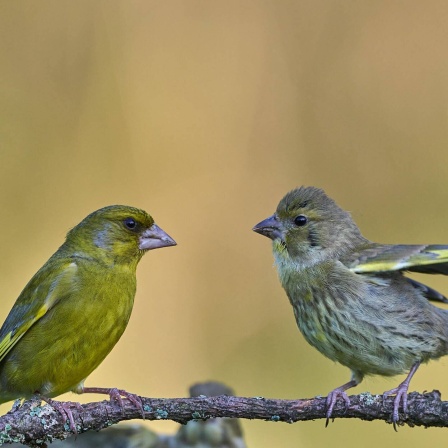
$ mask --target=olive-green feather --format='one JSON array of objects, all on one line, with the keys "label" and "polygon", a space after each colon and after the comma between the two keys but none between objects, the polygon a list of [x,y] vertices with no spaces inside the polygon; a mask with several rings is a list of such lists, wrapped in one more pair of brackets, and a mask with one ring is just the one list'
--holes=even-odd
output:
[{"label": "olive-green feather", "polygon": [[0,331],[0,362],[24,334],[27,330],[56,305],[58,301],[68,294],[77,269],[76,264],[71,260],[58,263],[57,270],[62,271],[56,276],[54,263],[50,262],[43,266],[27,285],[15,303]]},{"label": "olive-green feather", "polygon": [[28,283],[16,301],[0,330],[0,403],[19,398],[27,398],[38,392],[49,399],[67,391],[82,392],[84,379],[100,364],[117,342],[127,326],[132,310],[136,288],[136,266],[146,250],[176,244],[173,240],[154,224],[153,218],[142,210],[126,206],[109,206],[91,213],[68,233],[65,241]]}]

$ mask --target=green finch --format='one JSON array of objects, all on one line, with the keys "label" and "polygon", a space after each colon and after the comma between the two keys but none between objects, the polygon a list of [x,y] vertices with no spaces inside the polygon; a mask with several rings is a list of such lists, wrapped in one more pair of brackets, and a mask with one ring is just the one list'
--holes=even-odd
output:
[{"label": "green finch", "polygon": [[332,360],[337,361],[351,370],[351,380],[327,394],[327,425],[338,397],[342,398],[348,407],[350,401],[345,391],[359,384],[365,375],[378,375],[391,376],[408,372],[406,379],[394,389],[385,392],[384,396],[395,395],[392,419],[395,427],[399,419],[399,404],[407,412],[407,393],[410,381],[420,364],[448,354],[448,312],[432,305],[429,301],[447,302],[444,296],[430,288],[405,276],[404,271],[448,274],[448,246],[436,245],[388,245],[374,243],[363,237],[348,212],[344,211],[320,189],[312,187],[302,187],[289,192],[280,202],[274,215],[257,224],[253,230],[271,239],[279,278],[293,308],[297,325],[308,343]]},{"label": "green finch", "polygon": [[28,398],[36,394],[69,418],[72,429],[76,429],[69,407],[49,399],[69,391],[81,392],[107,393],[121,401],[121,396],[125,396],[139,406],[136,396],[121,390],[102,388],[84,388],[84,381],[100,364],[118,341],[127,326],[132,310],[136,288],[136,270],[138,262],[148,250],[175,245],[175,241],[156,225],[152,217],[142,210],[127,206],[114,205],[97,210],[68,232],[65,242],[38,271],[25,287],[18,298],[0,330],[0,403],[19,398]]}]

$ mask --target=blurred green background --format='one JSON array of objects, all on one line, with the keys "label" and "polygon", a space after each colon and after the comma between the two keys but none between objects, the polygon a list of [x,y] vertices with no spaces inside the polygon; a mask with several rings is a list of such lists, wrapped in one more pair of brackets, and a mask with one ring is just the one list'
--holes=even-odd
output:
[{"label": "blurred green background", "polygon": [[[178,247],[149,253],[140,264],[135,309],[126,333],[108,358],[88,380],[87,385],[121,387],[145,396],[186,397],[189,384],[209,379],[225,381],[240,395],[285,398],[321,396],[348,380],[350,371],[327,360],[306,344],[296,327],[291,308],[278,282],[268,241],[250,231],[253,225],[271,214],[285,192],[301,184],[321,186],[344,208],[350,210],[366,237],[386,243],[448,243],[447,219],[448,151],[448,3],[444,1],[295,1],[287,0],[167,1],[3,0],[0,4],[0,248],[1,320],[28,280],[62,242],[66,231],[95,209],[118,202],[148,209],[158,224],[178,241]],[[248,447],[299,447],[338,446],[391,447],[446,443],[447,430],[400,428],[398,435],[386,423],[339,419],[325,430],[323,421],[290,424],[244,421]],[[444,359],[421,368],[411,384],[411,390],[439,390],[447,398],[448,361]],[[401,379],[368,378],[353,393],[369,390],[378,393],[396,386]],[[432,277],[429,284],[448,294],[448,279]],[[161,431],[174,431],[175,423],[161,421],[150,426]],[[87,395],[81,401],[101,400],[100,396]]]}]

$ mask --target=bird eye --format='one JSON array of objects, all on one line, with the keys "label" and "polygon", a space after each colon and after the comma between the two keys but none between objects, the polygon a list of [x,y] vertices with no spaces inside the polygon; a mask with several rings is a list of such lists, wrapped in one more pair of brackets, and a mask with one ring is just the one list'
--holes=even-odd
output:
[{"label": "bird eye", "polygon": [[294,219],[294,223],[298,226],[305,226],[303,225],[307,224],[308,219],[307,218],[305,215],[299,215]]},{"label": "bird eye", "polygon": [[132,218],[128,217],[130,218],[126,218],[123,222],[126,227],[131,230],[133,230],[135,229],[137,225],[136,221]]}]

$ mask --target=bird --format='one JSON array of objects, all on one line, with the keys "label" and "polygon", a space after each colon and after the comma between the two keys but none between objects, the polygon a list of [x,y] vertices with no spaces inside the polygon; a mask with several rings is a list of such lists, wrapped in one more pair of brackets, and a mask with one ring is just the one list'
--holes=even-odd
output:
[{"label": "bird", "polygon": [[399,422],[400,404],[405,415],[407,411],[407,395],[410,381],[421,364],[448,354],[448,310],[435,306],[431,302],[448,303],[445,296],[431,288],[406,276],[407,271],[429,274],[448,274],[448,245],[399,245],[375,243],[364,237],[349,213],[341,208],[320,188],[304,185],[287,193],[280,201],[274,214],[256,225],[252,230],[271,239],[274,258],[280,282],[292,305],[297,325],[307,342],[328,358],[351,369],[351,380],[328,393],[326,401],[326,426],[329,421],[338,398],[342,398],[348,407],[351,403],[345,391],[360,384],[366,375],[394,376],[400,374],[408,374],[397,387],[385,392],[383,398],[394,394],[392,420],[395,431]]},{"label": "bird", "polygon": [[118,400],[122,406],[122,395],[141,408],[141,403],[136,395],[114,388],[84,387],[84,380],[96,369],[117,343],[127,326],[133,306],[136,289],[136,268],[143,255],[149,250],[177,245],[175,241],[157,225],[149,214],[138,208],[121,205],[112,205],[94,211],[68,232],[65,241],[31,279],[20,294],[0,329],[0,403],[18,399],[28,399],[36,396],[50,404],[69,420],[71,429],[77,431],[69,404],[51,399],[68,391],[79,393],[105,393]]}]

